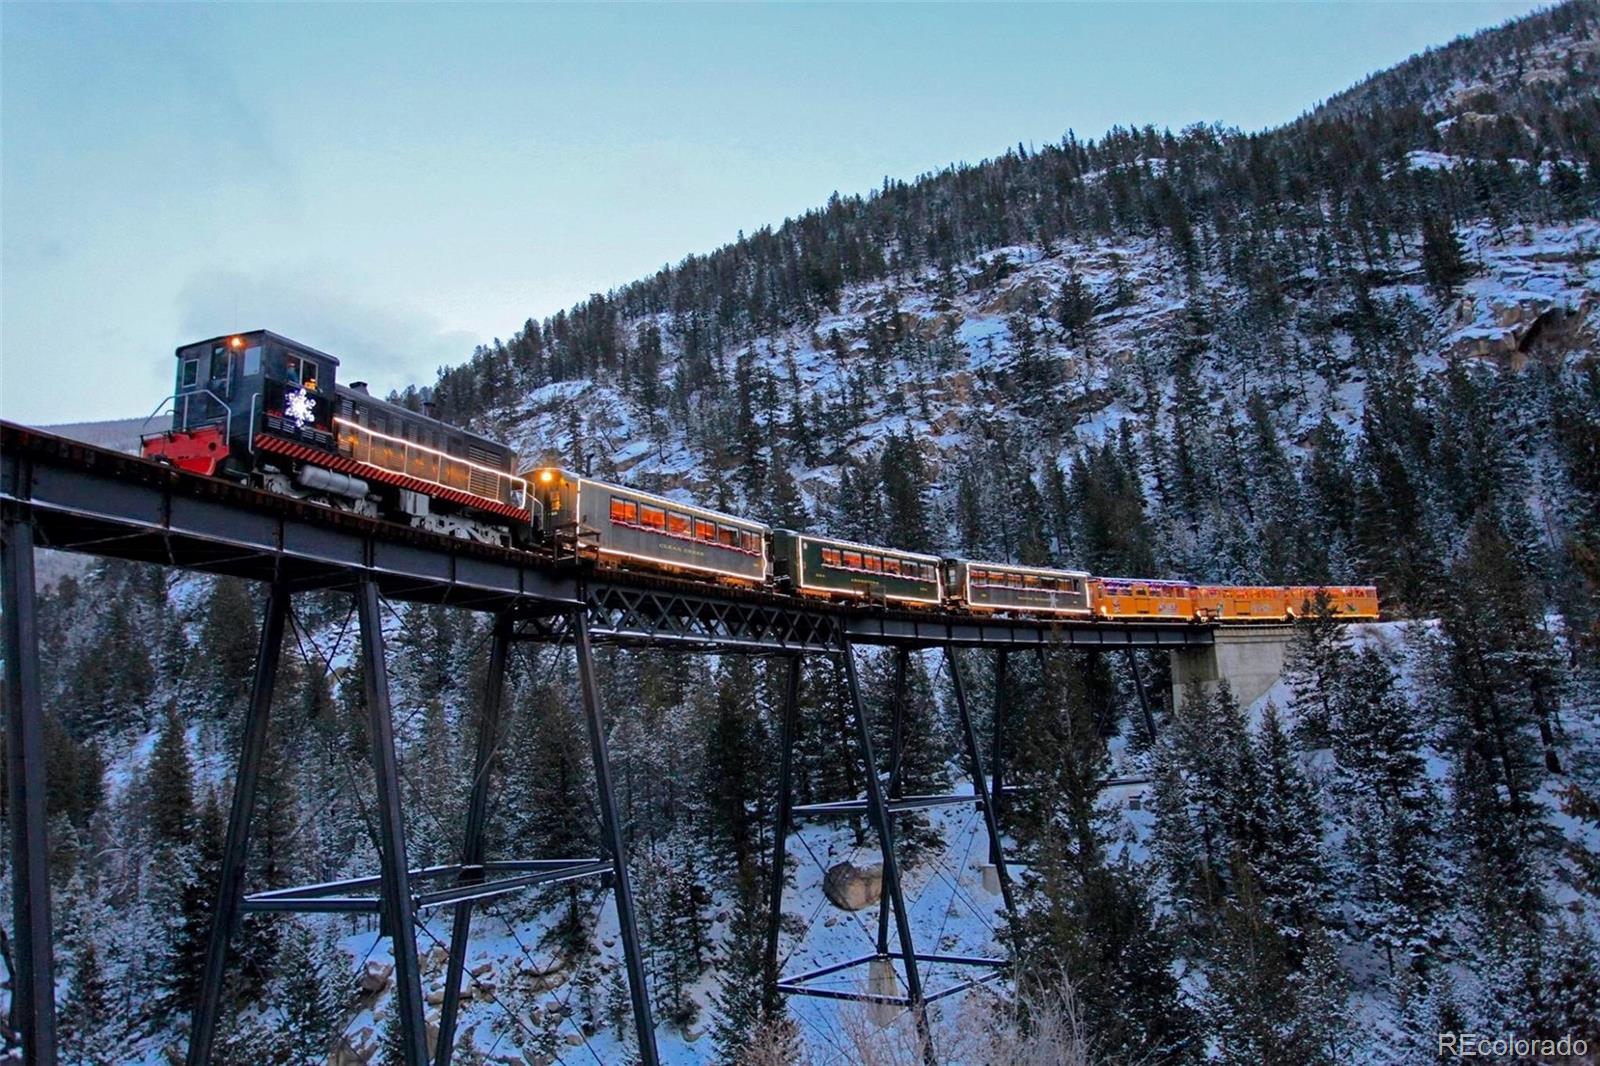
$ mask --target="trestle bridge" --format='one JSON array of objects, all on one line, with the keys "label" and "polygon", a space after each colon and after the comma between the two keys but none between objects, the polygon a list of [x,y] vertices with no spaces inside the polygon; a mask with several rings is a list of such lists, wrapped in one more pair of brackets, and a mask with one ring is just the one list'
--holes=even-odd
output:
[{"label": "trestle bridge", "polygon": [[[53,937],[45,811],[44,732],[35,614],[34,552],[39,547],[252,579],[268,589],[233,789],[218,894],[188,1052],[190,1066],[210,1061],[231,939],[245,911],[375,912],[393,944],[396,1009],[408,1066],[449,1066],[474,906],[534,886],[583,877],[603,877],[614,896],[640,1058],[648,1066],[659,1062],[594,656],[596,645],[773,655],[787,659],[780,773],[766,939],[765,996],[808,995],[892,1003],[913,1013],[927,1062],[936,1061],[924,1010],[930,1001],[1002,975],[1007,960],[920,951],[913,942],[897,864],[893,814],[947,804],[979,804],[1007,915],[1012,913],[1011,883],[998,825],[1005,769],[1002,713],[996,713],[986,762],[968,705],[960,649],[992,651],[1000,677],[1013,652],[1069,648],[1129,654],[1146,726],[1154,729],[1134,649],[1210,653],[1219,631],[1202,625],[1030,621],[804,601],[770,592],[561,565],[527,553],[450,539],[175,470],[131,456],[0,422],[0,538],[9,802],[14,899],[15,1013],[28,1063],[56,1062]],[[373,877],[247,893],[246,861],[278,662],[293,595],[317,589],[349,593],[357,616],[376,795],[380,868]],[[460,862],[415,870],[408,863],[380,614],[385,599],[489,612],[495,618]],[[565,644],[574,651],[601,823],[601,855],[487,860],[484,842],[508,654],[522,640]],[[797,817],[865,814],[882,853],[883,885],[875,953],[807,973],[779,974],[778,951],[787,840]],[[866,768],[864,796],[800,807],[792,802],[791,775],[803,661],[817,655],[841,662],[854,712],[853,742]],[[925,649],[943,650],[952,682],[971,794],[905,797],[898,776],[907,656]],[[891,749],[880,759],[862,700],[853,648],[885,645],[897,651]],[[419,918],[437,908],[454,908],[435,1054],[430,1058],[416,931]],[[822,987],[818,979],[877,961],[898,961],[905,993],[889,995]],[[971,978],[944,988],[924,988],[924,966],[970,967]]]}]

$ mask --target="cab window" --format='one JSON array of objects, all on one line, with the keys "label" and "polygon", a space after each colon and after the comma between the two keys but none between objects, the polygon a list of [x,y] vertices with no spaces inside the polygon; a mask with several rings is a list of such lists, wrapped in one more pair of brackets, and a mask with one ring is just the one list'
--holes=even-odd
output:
[{"label": "cab window", "polygon": [[218,345],[212,349],[208,376],[212,382],[225,381],[229,378],[229,369],[230,353],[225,346]]},{"label": "cab window", "polygon": [[310,389],[316,389],[318,376],[318,368],[315,361],[291,353],[286,356],[286,378],[288,382]]},{"label": "cab window", "polygon": [[180,380],[182,389],[191,389],[196,387],[198,383],[199,367],[199,358],[188,358],[183,360]]}]

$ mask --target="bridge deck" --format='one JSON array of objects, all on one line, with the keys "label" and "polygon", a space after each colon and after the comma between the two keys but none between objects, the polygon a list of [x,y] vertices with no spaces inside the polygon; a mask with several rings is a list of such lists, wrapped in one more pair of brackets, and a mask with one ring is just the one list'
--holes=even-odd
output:
[{"label": "bridge deck", "polygon": [[39,546],[260,580],[283,579],[293,590],[348,589],[367,576],[391,599],[490,610],[513,606],[535,617],[528,639],[561,639],[561,626],[536,622],[587,603],[593,638],[604,642],[751,651],[836,651],[845,639],[857,643],[920,647],[950,644],[977,647],[1180,647],[1213,644],[1212,627],[1192,624],[1007,619],[961,612],[818,603],[767,590],[713,586],[697,581],[551,561],[534,553],[472,543],[253,489],[0,421],[0,505],[34,525]]}]

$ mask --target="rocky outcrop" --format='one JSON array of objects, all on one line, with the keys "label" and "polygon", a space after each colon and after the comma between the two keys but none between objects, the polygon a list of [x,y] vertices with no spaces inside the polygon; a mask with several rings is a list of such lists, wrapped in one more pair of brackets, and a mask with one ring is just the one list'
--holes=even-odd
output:
[{"label": "rocky outcrop", "polygon": [[389,985],[393,969],[392,965],[388,965],[373,961],[368,961],[358,979],[358,988],[363,995],[374,996],[383,992]]},{"label": "rocky outcrop", "polygon": [[858,867],[849,862],[841,862],[828,869],[823,880],[823,890],[828,899],[836,906],[846,911],[858,911],[878,902],[882,889],[882,867],[879,863],[868,867]]}]

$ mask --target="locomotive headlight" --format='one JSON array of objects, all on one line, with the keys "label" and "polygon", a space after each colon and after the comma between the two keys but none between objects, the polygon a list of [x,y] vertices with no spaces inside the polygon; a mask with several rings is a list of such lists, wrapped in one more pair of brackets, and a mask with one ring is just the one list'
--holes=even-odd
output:
[{"label": "locomotive headlight", "polygon": [[547,469],[540,472],[539,479],[542,484],[549,484],[553,482],[554,478],[554,472]]},{"label": "locomotive headlight", "polygon": [[234,349],[242,348],[244,344],[243,337],[235,336],[229,339],[229,346]]}]

